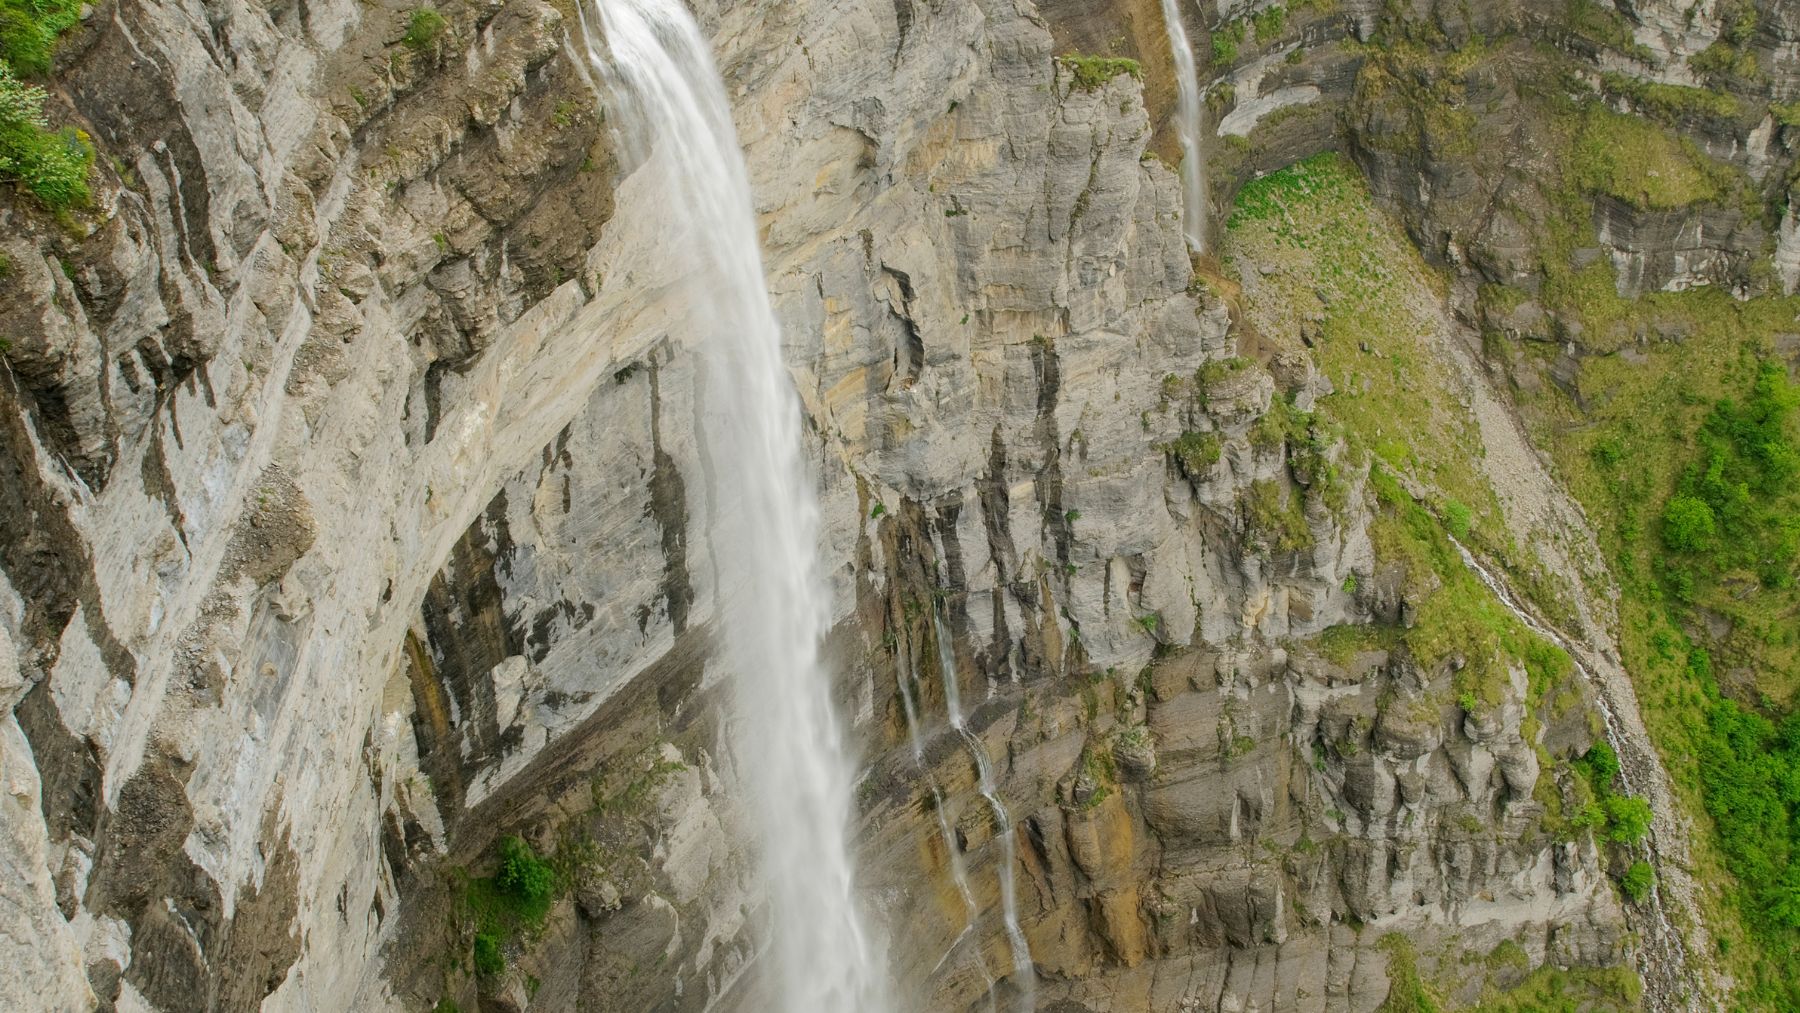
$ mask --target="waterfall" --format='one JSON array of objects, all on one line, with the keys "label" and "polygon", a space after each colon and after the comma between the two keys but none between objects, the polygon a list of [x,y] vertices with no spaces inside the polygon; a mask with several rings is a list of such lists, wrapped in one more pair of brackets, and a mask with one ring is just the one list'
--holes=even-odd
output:
[{"label": "waterfall", "polygon": [[1004,924],[1014,965],[1014,985],[1020,991],[1019,1009],[1027,1011],[1034,1010],[1035,966],[1018,918],[1015,881],[1016,837],[1008,811],[999,796],[992,766],[983,741],[967,728],[961,706],[955,655],[946,625],[934,606],[933,623],[950,724],[970,749],[977,766],[978,789],[992,810],[996,825],[995,842],[1001,845],[1002,852],[996,859],[997,872]]},{"label": "waterfall", "polygon": [[704,36],[679,0],[584,0],[581,21],[589,62],[608,88],[623,149],[675,233],[660,249],[697,337],[703,363],[700,438],[710,466],[711,542],[718,572],[719,647],[734,690],[730,732],[736,764],[749,790],[769,896],[768,961],[776,1008],[793,1013],[883,1012],[887,1007],[886,971],[854,897],[850,841],[853,766],[819,651],[830,622],[830,599],[818,553],[820,514],[815,481],[803,457],[802,410],[781,356],[781,334],[767,293],[747,172],[721,79]]},{"label": "waterfall", "polygon": [[[946,801],[941,789],[925,762],[923,733],[916,703],[920,685],[916,660],[908,650],[909,663],[900,685],[903,709],[916,768],[925,779],[931,794],[936,822],[954,886],[964,906],[965,926],[931,972],[934,976],[964,944],[978,942],[975,931],[979,920],[980,910],[968,882],[966,866],[946,812]],[[978,946],[970,946],[971,963],[986,984],[989,1009],[993,1010],[993,994],[996,984],[983,959]]]},{"label": "waterfall", "polygon": [[[1578,675],[1593,686],[1603,725],[1605,739],[1614,746],[1621,760],[1618,773],[1621,789],[1629,795],[1633,789],[1630,772],[1626,769],[1629,741],[1621,732],[1603,683],[1582,662],[1575,646],[1541,621],[1514,596],[1506,583],[1480,563],[1461,542],[1452,537],[1451,541],[1463,563],[1524,626],[1567,653]],[[1681,934],[1670,922],[1661,895],[1660,885],[1653,879],[1648,897],[1652,921],[1638,948],[1639,971],[1648,983],[1665,976],[1677,982],[1690,981],[1687,950]],[[1633,848],[1660,870],[1662,864],[1654,832]]]},{"label": "waterfall", "polygon": [[1183,215],[1184,235],[1191,250],[1196,253],[1205,253],[1209,215],[1207,204],[1204,161],[1200,147],[1202,106],[1196,64],[1179,8],[1178,0],[1160,0],[1174,61],[1177,90],[1177,131],[1183,155],[1180,171],[1183,191]]}]

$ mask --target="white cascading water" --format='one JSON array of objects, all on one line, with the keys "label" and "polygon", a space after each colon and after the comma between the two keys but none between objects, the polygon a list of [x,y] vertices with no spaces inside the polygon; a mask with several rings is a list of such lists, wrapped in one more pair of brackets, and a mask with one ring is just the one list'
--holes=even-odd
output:
[{"label": "white cascading water", "polygon": [[[1628,740],[1622,735],[1602,681],[1594,676],[1580,661],[1580,652],[1560,634],[1541,621],[1515,597],[1506,583],[1485,567],[1460,541],[1450,538],[1462,561],[1516,618],[1531,631],[1564,651],[1579,675],[1593,687],[1602,718],[1605,741],[1614,745],[1621,759],[1618,775],[1621,789],[1629,795],[1633,787],[1622,747]],[[1658,884],[1653,879],[1648,898],[1652,919],[1650,931],[1642,934],[1642,945],[1637,948],[1639,969],[1648,983],[1663,983],[1664,987],[1646,992],[1649,1007],[1658,1010],[1675,1010],[1671,997],[1681,995],[1679,983],[1689,981],[1687,949],[1682,937],[1669,921]],[[1654,831],[1636,846],[1655,867],[1662,867]],[[1677,983],[1675,987],[1665,985],[1671,981]]]},{"label": "white cascading water", "polygon": [[[925,762],[923,733],[916,703],[920,686],[916,660],[909,651],[906,672],[902,675],[901,694],[911,747],[916,767],[925,779],[931,794],[941,843],[945,849],[953,884],[964,906],[965,926],[930,973],[934,976],[965,945],[978,943],[976,933],[980,912],[969,883],[965,864],[947,815],[944,795]],[[978,946],[968,945],[971,964],[985,983],[989,1009],[993,1011],[993,994],[996,984],[983,959]]]},{"label": "white cascading water", "polygon": [[950,724],[967,745],[977,765],[979,791],[992,809],[996,824],[995,840],[1003,849],[996,862],[1003,918],[1014,965],[1014,984],[1019,993],[1019,1009],[1033,1011],[1036,980],[1034,963],[1018,917],[1014,871],[1016,859],[1016,835],[1006,807],[1000,798],[991,763],[984,743],[967,728],[961,706],[955,655],[947,627],[934,607],[933,622]]},{"label": "white cascading water", "polygon": [[885,968],[854,896],[850,840],[853,766],[819,651],[830,622],[830,597],[818,556],[820,513],[814,480],[804,459],[801,406],[781,356],[781,335],[767,291],[748,176],[726,96],[706,39],[680,0],[584,0],[595,7],[601,38],[587,9],[580,14],[588,58],[616,102],[614,119],[626,154],[639,161],[636,173],[661,190],[653,198],[675,227],[676,240],[668,245],[670,279],[687,299],[704,361],[701,438],[711,466],[712,546],[718,569],[721,655],[733,678],[732,738],[738,767],[751,792],[771,905],[768,948],[776,1006],[790,1013],[884,1013],[888,994]]},{"label": "white cascading water", "polygon": [[1205,253],[1207,224],[1209,217],[1206,201],[1205,166],[1201,149],[1201,122],[1202,108],[1196,64],[1179,8],[1179,0],[1160,0],[1175,66],[1177,90],[1177,132],[1183,154],[1180,170],[1183,191],[1184,235],[1191,250],[1196,253]]}]

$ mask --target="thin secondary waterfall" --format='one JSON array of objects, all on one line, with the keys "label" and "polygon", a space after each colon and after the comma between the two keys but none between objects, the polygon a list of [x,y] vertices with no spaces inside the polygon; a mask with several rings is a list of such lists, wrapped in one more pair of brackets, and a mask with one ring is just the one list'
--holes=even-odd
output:
[{"label": "thin secondary waterfall", "polygon": [[1035,966],[1018,918],[1014,870],[1016,847],[1014,828],[1007,810],[999,795],[991,763],[984,743],[967,728],[961,705],[954,648],[946,625],[934,607],[933,620],[949,720],[953,728],[966,743],[976,762],[979,791],[992,809],[996,824],[995,841],[1001,845],[1002,853],[996,860],[1003,918],[1014,965],[1014,983],[1020,994],[1019,1009],[1027,1011],[1034,1009]]},{"label": "thin secondary waterfall", "polygon": [[[917,703],[920,684],[916,659],[909,650],[907,668],[902,677],[901,698],[915,765],[924,778],[930,791],[941,842],[945,849],[953,883],[964,906],[965,926],[931,972],[934,976],[964,944],[977,941],[976,932],[980,910],[971,890],[964,861],[946,812],[946,802],[940,787],[925,762],[923,735]],[[970,946],[971,963],[986,984],[989,1009],[993,1010],[993,994],[996,983],[988,970],[978,946]]]},{"label": "thin secondary waterfall", "polygon": [[1180,172],[1183,190],[1184,235],[1191,250],[1196,253],[1205,253],[1209,217],[1206,201],[1205,166],[1201,149],[1201,122],[1202,108],[1196,64],[1179,8],[1179,0],[1160,0],[1174,61],[1177,90],[1177,132],[1183,154]]},{"label": "thin secondary waterfall", "polygon": [[[1563,650],[1580,676],[1594,687],[1607,742],[1624,745],[1627,741],[1621,732],[1602,683],[1581,662],[1579,652],[1558,633],[1543,623],[1513,595],[1507,584],[1490,571],[1458,540],[1451,538],[1452,542],[1464,563],[1520,622],[1533,632]],[[1659,978],[1679,983],[1689,981],[1687,949],[1682,937],[1669,921],[1658,884],[1653,879],[1648,900],[1653,919],[1652,928],[1639,948],[1639,968],[1646,980],[1655,981]],[[1651,862],[1661,868],[1661,859],[1653,832],[1637,845]],[[1633,787],[1625,764],[1621,763],[1618,775],[1622,789],[1629,794]],[[1655,996],[1657,1008],[1667,1007],[1669,996]]]},{"label": "thin secondary waterfall", "polygon": [[610,89],[624,151],[642,166],[635,174],[660,190],[651,198],[675,230],[663,250],[693,322],[704,362],[701,437],[711,467],[712,545],[719,572],[720,648],[734,680],[733,747],[759,827],[772,916],[768,952],[777,1007],[792,1013],[883,1012],[887,1007],[886,973],[854,897],[849,827],[854,769],[819,652],[831,618],[829,596],[818,557],[820,514],[814,480],[803,457],[801,406],[781,356],[781,335],[766,289],[748,175],[722,83],[705,37],[679,0],[583,0],[597,8],[598,35],[588,9],[581,16],[589,60]]}]

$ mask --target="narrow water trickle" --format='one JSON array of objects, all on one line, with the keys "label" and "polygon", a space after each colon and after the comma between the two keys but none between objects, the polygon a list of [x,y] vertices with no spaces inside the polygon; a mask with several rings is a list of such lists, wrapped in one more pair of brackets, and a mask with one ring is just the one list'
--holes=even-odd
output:
[{"label": "narrow water trickle", "polygon": [[1174,62],[1177,88],[1177,132],[1183,155],[1180,171],[1183,191],[1183,232],[1190,249],[1196,253],[1205,253],[1209,217],[1206,201],[1205,166],[1201,148],[1202,108],[1196,64],[1179,8],[1179,0],[1160,0]]},{"label": "narrow water trickle", "polygon": [[[1622,759],[1627,755],[1627,741],[1620,730],[1603,684],[1580,660],[1580,653],[1560,634],[1541,621],[1514,596],[1506,582],[1487,569],[1461,542],[1451,538],[1463,562],[1516,618],[1530,630],[1565,652],[1579,675],[1595,689],[1595,698],[1600,709],[1605,737]],[[1647,901],[1652,920],[1637,949],[1640,974],[1649,982],[1670,978],[1677,983],[1689,980],[1687,949],[1682,937],[1669,920],[1658,883],[1653,879]],[[1631,849],[1640,852],[1655,868],[1662,868],[1654,831]],[[1621,789],[1628,795],[1634,790],[1627,764],[1621,763],[1618,775]],[[1658,1004],[1668,1003],[1668,995],[1655,997]]]},{"label": "narrow water trickle", "polygon": [[923,735],[917,704],[920,684],[916,659],[909,650],[906,671],[902,674],[901,697],[915,766],[925,780],[932,797],[934,814],[953,883],[964,906],[965,917],[964,928],[930,973],[935,976],[955,953],[967,944],[971,964],[986,984],[989,1010],[993,1010],[993,994],[996,983],[980,952],[976,931],[981,910],[973,895],[961,851],[947,815],[945,798],[940,787],[924,761]]},{"label": "narrow water trickle", "polygon": [[996,826],[995,841],[1002,848],[996,863],[1003,918],[1014,967],[1013,983],[1019,994],[1019,1009],[1029,1011],[1035,1009],[1035,966],[1018,917],[1014,866],[1017,859],[1015,830],[1006,807],[1000,798],[991,762],[984,743],[967,728],[961,705],[954,648],[947,627],[934,607],[933,622],[950,724],[968,746],[977,766],[979,791],[993,811]]},{"label": "narrow water trickle", "polygon": [[588,59],[602,83],[638,195],[663,215],[674,233],[660,244],[668,283],[680,292],[703,364],[700,439],[710,465],[711,544],[717,564],[721,660],[731,674],[734,700],[731,729],[735,759],[749,790],[768,887],[771,921],[766,955],[776,1008],[793,1013],[887,1013],[885,966],[854,896],[849,824],[855,770],[819,651],[830,621],[830,599],[818,553],[820,514],[814,478],[803,456],[801,405],[781,356],[781,334],[767,293],[747,172],[720,76],[705,38],[680,0],[583,0],[579,12]]}]

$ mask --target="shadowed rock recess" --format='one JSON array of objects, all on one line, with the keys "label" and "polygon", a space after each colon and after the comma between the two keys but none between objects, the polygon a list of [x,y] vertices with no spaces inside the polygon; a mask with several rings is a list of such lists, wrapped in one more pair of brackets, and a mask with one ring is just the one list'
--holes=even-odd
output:
[{"label": "shadowed rock recess", "polygon": [[[851,822],[859,897],[886,956],[896,1011],[1035,1009],[1052,1013],[1800,1009],[1800,783],[1798,450],[1800,5],[1783,0],[1180,0],[1200,79],[1209,251],[1186,247],[1171,44],[1158,0],[696,0],[744,145],[768,275],[822,510],[834,698],[860,765]],[[685,293],[661,268],[679,237],[608,120],[617,98],[586,60],[596,9],[561,0],[100,1],[63,20],[49,67],[29,73],[13,38],[50,16],[23,4],[1,24],[0,348],[0,1007],[10,1010],[756,1011],[774,1008],[768,906],[727,700],[715,527],[736,508],[700,435],[717,398]],[[90,161],[86,199],[51,198],[14,153],[39,134]],[[44,92],[42,125],[21,117],[13,72]]]}]

